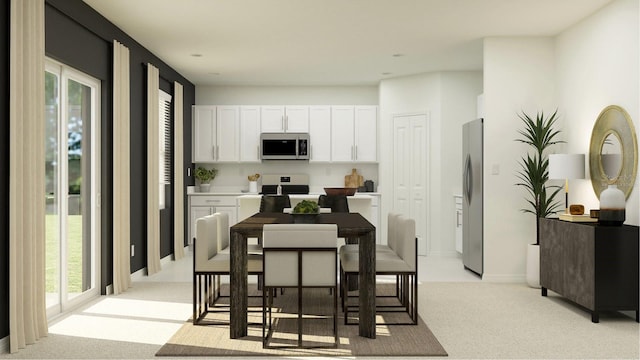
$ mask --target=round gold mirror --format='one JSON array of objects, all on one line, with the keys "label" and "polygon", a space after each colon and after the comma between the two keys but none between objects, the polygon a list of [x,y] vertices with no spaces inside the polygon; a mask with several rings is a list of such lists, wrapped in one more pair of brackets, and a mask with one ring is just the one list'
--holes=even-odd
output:
[{"label": "round gold mirror", "polygon": [[622,169],[622,146],[618,132],[611,131],[604,139],[600,153],[600,164],[601,164],[603,173],[609,183],[615,183],[619,176]]},{"label": "round gold mirror", "polygon": [[593,128],[590,146],[589,157],[590,173],[592,185],[598,199],[601,193],[609,184],[615,184],[628,198],[633,188],[637,170],[637,161],[638,153],[636,132],[628,113],[621,107],[613,105],[605,108],[600,114]]}]

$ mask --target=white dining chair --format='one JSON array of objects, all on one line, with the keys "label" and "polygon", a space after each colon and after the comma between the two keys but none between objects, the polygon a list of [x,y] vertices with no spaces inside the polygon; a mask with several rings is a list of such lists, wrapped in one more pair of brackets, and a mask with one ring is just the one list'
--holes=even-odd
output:
[{"label": "white dining chair", "polygon": [[[298,310],[297,317],[298,341],[296,347],[338,347],[337,306],[337,226],[333,224],[265,224],[263,230],[263,348],[269,348],[274,332],[272,308],[274,290],[278,288],[292,288],[297,289]],[[303,346],[302,325],[303,317],[303,290],[309,288],[332,288],[333,302],[333,321],[334,343],[330,345],[323,345]]]},{"label": "white dining chair", "polygon": [[[416,325],[418,314],[418,299],[417,242],[414,219],[398,216],[395,220],[395,240],[393,244],[393,252],[383,252],[381,256],[376,251],[376,275],[396,275],[396,296],[400,304],[388,306],[376,306],[376,313],[391,312],[398,312],[398,307],[409,314],[410,321],[385,322],[386,325]],[[357,306],[351,306],[349,302],[348,286],[346,280],[348,276],[356,276],[359,272],[359,253],[350,251],[340,251],[340,281],[345,325],[353,325],[357,323],[349,323],[349,317],[350,309],[356,312]]]},{"label": "white dining chair", "polygon": [[[214,324],[227,324],[219,321],[204,321],[208,313],[221,312],[228,312],[228,306],[219,306],[215,303],[219,297],[219,275],[230,275],[230,254],[218,250],[225,245],[220,245],[219,222],[219,217],[215,214],[202,217],[196,221],[196,234],[194,252],[193,279],[193,325]],[[248,275],[258,275],[262,273],[262,258],[255,256],[250,256],[248,260]],[[228,246],[228,234],[227,236],[227,248]]]}]

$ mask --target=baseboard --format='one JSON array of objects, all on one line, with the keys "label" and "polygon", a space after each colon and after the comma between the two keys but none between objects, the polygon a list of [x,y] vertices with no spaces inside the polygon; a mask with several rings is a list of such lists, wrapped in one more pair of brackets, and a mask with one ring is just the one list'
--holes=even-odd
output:
[{"label": "baseboard", "polygon": [[0,340],[0,353],[10,353],[10,349],[9,336],[7,336],[1,339]]},{"label": "baseboard", "polygon": [[147,276],[147,268],[145,267],[131,274],[131,281],[139,281],[143,280],[144,277]]},{"label": "baseboard", "polygon": [[426,256],[431,257],[438,257],[457,258],[462,258],[461,254],[454,250],[455,251],[433,251],[429,252]]},{"label": "baseboard", "polygon": [[160,260],[161,267],[166,265],[173,261],[174,261],[174,254],[169,254],[171,255],[166,256]]},{"label": "baseboard", "polygon": [[485,272],[482,276],[482,280],[485,282],[508,283],[526,283],[526,275],[511,275],[493,274],[489,274]]},{"label": "baseboard", "polygon": [[[148,272],[146,267],[145,267],[131,274],[131,280],[134,281],[138,281],[142,280],[145,276],[148,276]],[[160,263],[161,267],[166,265],[173,261],[174,261],[174,254],[169,254],[171,255],[166,256],[160,260]]]}]

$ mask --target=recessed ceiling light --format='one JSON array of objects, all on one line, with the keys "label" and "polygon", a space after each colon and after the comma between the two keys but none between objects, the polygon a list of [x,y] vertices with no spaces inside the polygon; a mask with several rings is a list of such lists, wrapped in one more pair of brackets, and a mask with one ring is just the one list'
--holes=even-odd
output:
[{"label": "recessed ceiling light", "polygon": [[390,72],[384,72],[380,74],[384,76],[385,76],[393,74]]},{"label": "recessed ceiling light", "polygon": [[193,57],[200,57],[204,56],[201,54],[195,53],[190,55]]},{"label": "recessed ceiling light", "polygon": [[398,53],[394,54],[392,54],[392,57],[400,57],[404,56],[404,54]]}]

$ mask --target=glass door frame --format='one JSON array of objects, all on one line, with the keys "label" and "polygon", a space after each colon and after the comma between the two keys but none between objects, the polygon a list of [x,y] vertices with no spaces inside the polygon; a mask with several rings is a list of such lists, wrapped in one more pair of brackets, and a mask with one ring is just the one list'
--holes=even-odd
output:
[{"label": "glass door frame", "polygon": [[[46,58],[45,65],[45,71],[54,74],[58,77],[58,96],[57,123],[58,159],[65,159],[60,162],[58,170],[58,179],[66,179],[57,183],[56,190],[58,194],[59,230],[60,244],[58,264],[59,274],[58,303],[47,307],[47,315],[49,319],[74,308],[101,294],[101,278],[100,274],[101,262],[101,165],[101,82],[97,79],[50,58]],[[90,159],[90,179],[83,179],[83,183],[89,181],[90,193],[82,197],[89,200],[90,218],[91,270],[91,287],[70,299],[68,291],[68,245],[66,240],[68,207],[67,200],[69,191],[68,186],[68,120],[66,116],[67,112],[67,83],[71,80],[91,88],[91,119],[89,134],[82,134],[90,137],[90,146],[88,150],[83,149],[84,154],[88,152]],[[88,223],[83,219],[83,224]]]}]

